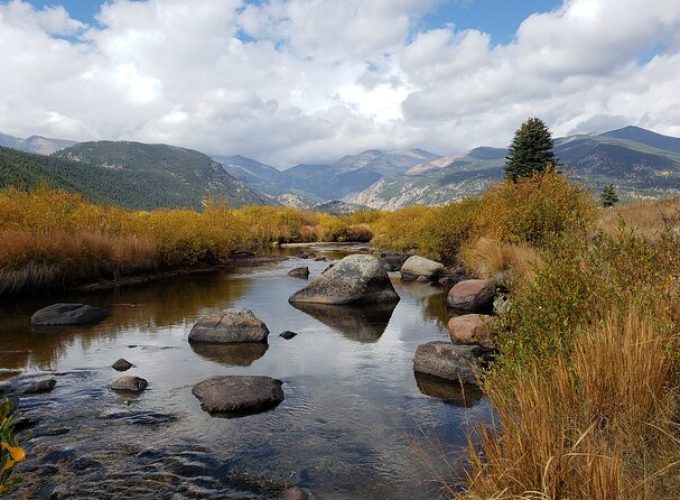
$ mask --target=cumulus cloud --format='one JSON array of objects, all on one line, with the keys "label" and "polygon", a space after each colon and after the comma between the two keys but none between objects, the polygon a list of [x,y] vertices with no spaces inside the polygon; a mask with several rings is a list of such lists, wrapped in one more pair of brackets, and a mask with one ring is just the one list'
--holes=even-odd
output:
[{"label": "cumulus cloud", "polygon": [[523,21],[511,43],[496,46],[487,32],[457,29],[454,24],[423,31],[421,18],[439,4],[439,0],[346,0],[338,3],[321,0],[273,0],[251,3],[240,0],[113,0],[102,5],[95,24],[89,26],[72,18],[62,6],[37,9],[22,0],[0,1],[0,131],[21,136],[37,134],[76,139],[122,139],[169,143],[221,154],[243,154],[281,166],[302,162],[325,161],[363,149],[421,147],[447,155],[480,145],[506,146],[518,125],[531,114],[543,117],[557,135],[600,130],[629,123],[680,136],[680,8],[676,0],[567,0],[555,11],[534,14]]}]

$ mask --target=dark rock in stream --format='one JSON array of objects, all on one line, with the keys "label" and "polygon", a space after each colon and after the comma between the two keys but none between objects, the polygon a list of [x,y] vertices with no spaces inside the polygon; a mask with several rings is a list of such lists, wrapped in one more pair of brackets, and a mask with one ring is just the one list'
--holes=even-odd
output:
[{"label": "dark rock in stream", "polygon": [[446,341],[433,341],[418,346],[414,359],[414,371],[431,375],[448,380],[457,381],[464,384],[480,386],[483,375],[483,368],[486,361],[493,351],[476,345],[456,345]]},{"label": "dark rock in stream", "polygon": [[189,336],[189,342],[197,342],[223,344],[233,343],[266,342],[269,332],[268,327],[249,310],[242,309],[240,310],[228,310],[221,314],[214,314],[203,317],[192,327]]},{"label": "dark rock in stream", "polygon": [[117,360],[117,361],[113,363],[112,368],[118,371],[125,371],[129,370],[132,366],[132,364],[126,360],[122,358]]},{"label": "dark rock in stream", "polygon": [[223,415],[229,417],[237,417],[265,411],[275,407],[284,400],[284,394],[281,388],[282,381],[263,376],[218,376],[204,380],[193,387],[192,392],[201,402],[202,408],[210,414]]},{"label": "dark rock in stream", "polygon": [[288,330],[281,333],[280,336],[281,337],[287,340],[289,340],[293,338],[299,334],[296,333]]},{"label": "dark rock in stream", "polygon": [[85,325],[100,322],[108,316],[109,312],[102,308],[81,304],[58,303],[41,309],[33,314],[31,318],[31,324],[37,326],[72,325]]},{"label": "dark rock in stream", "polygon": [[309,276],[309,268],[307,267],[300,267],[290,270],[288,273],[289,276],[302,279],[307,279]]},{"label": "dark rock in stream", "polygon": [[123,376],[114,381],[111,385],[111,389],[118,391],[131,392],[138,393],[144,391],[148,386],[148,382],[144,379],[139,377],[131,376]]},{"label": "dark rock in stream", "polygon": [[45,379],[33,382],[32,382],[20,387],[17,392],[20,396],[49,393],[53,390],[57,383],[56,379]]},{"label": "dark rock in stream", "polygon": [[336,263],[334,267],[326,271],[306,287],[295,293],[289,299],[290,304],[317,304],[340,305],[386,303],[397,302],[400,298],[395,291],[387,274],[383,268],[378,258],[370,255],[362,255],[356,254],[348,256]]}]

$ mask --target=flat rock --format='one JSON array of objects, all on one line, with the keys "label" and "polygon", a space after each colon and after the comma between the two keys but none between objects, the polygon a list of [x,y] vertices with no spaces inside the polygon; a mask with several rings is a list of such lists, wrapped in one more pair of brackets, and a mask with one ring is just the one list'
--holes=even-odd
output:
[{"label": "flat rock", "polygon": [[38,326],[71,325],[80,325],[91,324],[99,322],[106,318],[110,314],[104,309],[82,304],[58,303],[39,310],[34,313],[31,318],[31,324]]},{"label": "flat rock", "polygon": [[192,328],[189,335],[189,342],[215,343],[219,344],[232,343],[263,343],[267,342],[269,331],[266,325],[249,310],[243,309],[239,310],[229,310],[219,314],[212,314],[201,318]]},{"label": "flat rock", "polygon": [[112,368],[118,371],[126,371],[132,367],[132,364],[126,360],[122,358],[117,360],[117,361],[113,363]]},{"label": "flat rock", "polygon": [[395,291],[390,280],[379,259],[371,255],[355,254],[341,260],[304,288],[292,295],[289,299],[290,303],[303,303],[337,305],[368,304],[399,301],[399,296]]},{"label": "flat rock", "polygon": [[467,314],[460,316],[452,317],[448,323],[449,334],[452,341],[465,344],[474,344],[491,345],[492,341],[492,328],[493,316],[474,314]]},{"label": "flat rock", "polygon": [[489,350],[477,345],[455,345],[447,341],[434,341],[418,346],[415,355],[413,368],[415,372],[424,373],[448,380],[453,380],[465,384],[479,386],[483,373],[483,367]]},{"label": "flat rock", "polygon": [[274,407],[284,400],[281,381],[263,376],[216,376],[204,380],[193,387],[192,392],[201,402],[202,408],[210,414],[222,414],[226,416],[240,416],[265,411]]},{"label": "flat rock", "polygon": [[133,376],[123,376],[114,381],[111,385],[111,389],[118,391],[122,391],[133,392],[138,393],[144,391],[148,386],[148,382],[144,379],[139,377]]},{"label": "flat rock", "polygon": [[288,272],[289,276],[297,278],[306,279],[309,277],[309,268],[305,266],[306,267],[301,267],[295,268]]},{"label": "flat rock", "polygon": [[449,291],[447,299],[447,305],[457,310],[464,312],[483,312],[492,309],[496,288],[496,283],[492,280],[473,279],[462,281],[458,283]]},{"label": "flat rock", "polygon": [[413,280],[422,276],[427,280],[435,282],[444,270],[444,265],[438,262],[416,255],[415,255],[408,258],[401,267],[401,277],[405,280]]}]

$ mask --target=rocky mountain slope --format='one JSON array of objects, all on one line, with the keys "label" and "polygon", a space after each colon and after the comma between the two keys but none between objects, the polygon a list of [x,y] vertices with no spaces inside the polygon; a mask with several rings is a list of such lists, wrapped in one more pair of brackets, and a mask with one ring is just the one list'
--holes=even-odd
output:
[{"label": "rocky mountain slope", "polygon": [[60,139],[56,139],[39,136],[33,136],[23,139],[7,135],[0,133],[0,146],[16,149],[24,152],[48,155],[65,148],[75,145],[75,141]]}]

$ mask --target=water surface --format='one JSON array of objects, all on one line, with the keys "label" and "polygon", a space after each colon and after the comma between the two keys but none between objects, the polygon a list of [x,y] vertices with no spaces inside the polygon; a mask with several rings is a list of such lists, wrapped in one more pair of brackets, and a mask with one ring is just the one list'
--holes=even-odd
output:
[{"label": "water surface", "polygon": [[[313,280],[329,263],[293,258],[259,268],[186,276],[108,292],[59,298],[107,307],[113,314],[98,326],[50,331],[32,330],[28,321],[32,312],[56,299],[7,302],[0,305],[0,367],[3,371],[20,370],[25,374],[56,372],[57,387],[51,394],[23,399],[20,408],[26,416],[41,420],[31,433],[68,433],[34,438],[28,444],[29,460],[23,468],[26,482],[14,495],[30,497],[59,493],[84,497],[127,496],[253,498],[275,496],[285,484],[297,484],[314,492],[320,498],[435,498],[438,475],[448,468],[440,454],[448,453],[447,461],[454,463],[467,439],[466,431],[489,418],[488,403],[477,394],[467,393],[467,401],[455,388],[434,379],[414,375],[411,362],[418,343],[447,339],[444,290],[426,284],[393,282],[402,300],[395,307],[343,308],[294,308],[286,300],[306,282],[286,275],[291,268],[308,265]],[[272,411],[237,419],[215,418],[203,412],[190,387],[209,376],[229,374],[268,375],[282,380],[286,400]],[[271,330],[268,347],[192,346],[186,341],[190,328],[201,315],[234,307],[249,307]],[[120,374],[109,367],[121,356],[136,365],[127,373],[148,379],[150,388],[136,398],[122,397],[106,388]],[[299,334],[288,342],[277,335],[286,329]],[[79,465],[85,459],[96,465]]]}]

